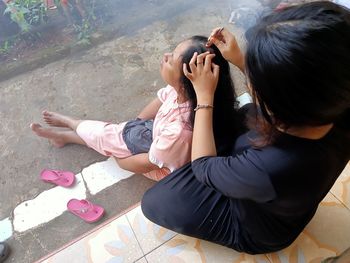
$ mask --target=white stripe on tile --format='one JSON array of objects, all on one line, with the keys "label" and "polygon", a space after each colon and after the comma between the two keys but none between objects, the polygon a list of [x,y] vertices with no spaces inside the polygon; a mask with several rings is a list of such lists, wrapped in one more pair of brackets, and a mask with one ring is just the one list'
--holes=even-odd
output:
[{"label": "white stripe on tile", "polygon": [[7,218],[1,221],[0,222],[0,242],[2,242],[6,240],[7,239],[12,236],[13,231],[11,222],[9,218]]},{"label": "white stripe on tile", "polygon": [[76,174],[76,181],[75,185],[71,188],[66,188],[57,186],[49,190],[43,192],[34,199],[26,201],[17,206],[14,211],[14,222],[13,222],[15,230],[21,232],[37,226],[44,223],[48,222],[53,219],[61,215],[67,209],[66,205],[69,200],[73,198],[82,199],[86,198],[86,190],[81,174]]},{"label": "white stripe on tile", "polygon": [[118,165],[114,158],[109,158],[107,161],[95,163],[84,169],[83,168],[82,174],[87,186],[90,193],[94,195],[104,189],[118,182],[123,179],[125,179],[133,175],[134,173],[121,169]]},{"label": "white stripe on tile", "polygon": [[[47,222],[61,215],[65,211],[67,210],[66,205],[71,198],[81,199],[85,199],[87,190],[93,195],[114,184],[133,175],[134,173],[121,169],[113,158],[109,158],[108,160],[95,163],[86,168],[80,173],[76,175],[76,182],[73,188],[65,188],[57,186],[42,193],[35,198],[24,202],[17,206],[14,210],[14,218],[13,223],[15,231],[22,232]],[[84,180],[86,184],[88,189],[85,188]],[[6,239],[12,235],[12,226],[11,229],[11,234]]]}]

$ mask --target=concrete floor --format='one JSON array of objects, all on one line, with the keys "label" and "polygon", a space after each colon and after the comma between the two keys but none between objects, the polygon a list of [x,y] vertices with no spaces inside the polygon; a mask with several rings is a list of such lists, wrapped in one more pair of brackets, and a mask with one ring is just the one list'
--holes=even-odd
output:
[{"label": "concrete floor", "polygon": [[[180,41],[193,35],[203,34],[208,35],[213,27],[224,26],[236,33],[239,41],[244,45],[242,36],[245,30],[254,20],[257,12],[261,13],[269,6],[276,6],[276,1],[240,1],[224,0],[216,1],[202,0],[188,1],[138,0],[121,4],[117,12],[121,18],[116,17],[116,23],[120,23],[120,35],[116,35],[114,39],[82,53],[74,54],[64,59],[4,81],[0,81],[0,155],[0,221],[9,218],[12,225],[14,208],[21,203],[32,199],[54,186],[41,182],[38,178],[40,171],[45,168],[69,170],[78,173],[85,167],[106,158],[85,147],[72,145],[59,149],[53,148],[46,140],[36,137],[28,127],[31,122],[41,122],[41,111],[47,109],[84,118],[117,122],[133,118],[155,96],[158,89],[164,86],[159,74],[159,62],[164,52],[168,52]],[[65,213],[49,222],[23,232],[14,231],[8,241],[12,249],[12,255],[7,262],[32,262],[56,249],[96,226],[84,223],[73,218],[71,214]],[[154,183],[140,175],[135,175],[94,195],[88,194],[89,199],[103,205],[108,213],[102,222],[126,209],[140,200],[144,191]],[[239,94],[244,89],[242,74],[233,71]],[[242,8],[232,15],[237,24],[229,23],[232,11]]]}]

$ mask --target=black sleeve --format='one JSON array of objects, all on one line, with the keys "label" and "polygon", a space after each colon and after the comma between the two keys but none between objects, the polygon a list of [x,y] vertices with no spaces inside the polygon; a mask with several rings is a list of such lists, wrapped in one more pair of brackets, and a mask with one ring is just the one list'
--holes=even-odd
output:
[{"label": "black sleeve", "polygon": [[242,153],[234,156],[224,157],[202,157],[192,162],[192,168],[195,175],[199,181],[221,193],[228,197],[242,199],[250,199],[259,202],[265,202],[275,199],[276,193],[264,166],[258,155],[262,153],[257,149],[248,149]]}]

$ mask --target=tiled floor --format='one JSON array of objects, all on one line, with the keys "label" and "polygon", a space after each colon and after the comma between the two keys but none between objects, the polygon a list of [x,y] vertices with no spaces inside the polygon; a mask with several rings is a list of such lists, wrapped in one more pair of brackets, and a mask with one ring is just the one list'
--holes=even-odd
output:
[{"label": "tiled floor", "polygon": [[152,262],[192,262],[222,263],[226,262],[283,263],[317,263],[328,257],[338,255],[350,246],[350,162],[330,192],[322,202],[314,218],[294,243],[289,247],[279,252],[270,254],[252,256],[247,254],[239,253],[227,248],[204,241],[178,234],[153,224],[143,216],[141,209],[139,205],[126,213],[101,226],[92,232],[55,253],[40,261],[46,263],[63,262],[69,258],[71,263],[100,262],[112,263],[123,262],[136,262],[141,263]]}]

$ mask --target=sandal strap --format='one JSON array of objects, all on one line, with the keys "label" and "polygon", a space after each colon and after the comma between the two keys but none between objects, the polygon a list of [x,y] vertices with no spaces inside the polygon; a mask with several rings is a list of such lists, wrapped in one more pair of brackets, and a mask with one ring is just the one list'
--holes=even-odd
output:
[{"label": "sandal strap", "polygon": [[75,209],[71,209],[74,211],[78,213],[82,213],[83,214],[94,210],[94,205],[90,202],[87,200],[83,200],[85,199],[79,201],[81,204],[82,202],[86,203],[87,207],[85,208]]},{"label": "sandal strap", "polygon": [[[60,177],[62,177],[60,178],[65,177],[63,178],[65,181],[69,181],[66,177],[63,176],[63,172],[58,170],[53,170],[55,174],[56,174]],[[57,178],[56,180],[58,180]]]},{"label": "sandal strap", "polygon": [[49,181],[56,181],[64,179],[64,180],[68,182],[69,180],[67,178],[63,177],[63,175],[62,171],[58,170],[50,170],[52,173],[56,175],[57,176],[53,179],[49,179]]}]

